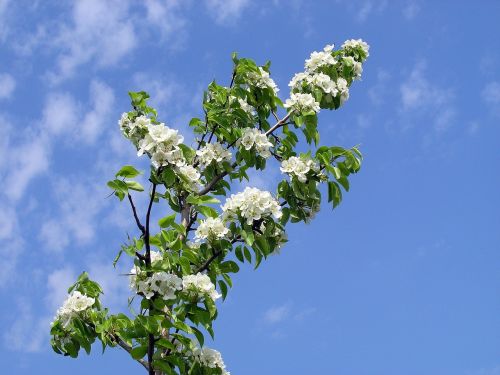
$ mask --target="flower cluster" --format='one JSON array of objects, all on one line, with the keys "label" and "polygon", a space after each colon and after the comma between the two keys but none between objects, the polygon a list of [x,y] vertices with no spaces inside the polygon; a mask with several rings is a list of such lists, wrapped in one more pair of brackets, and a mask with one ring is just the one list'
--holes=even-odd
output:
[{"label": "flower cluster", "polygon": [[290,108],[300,113],[315,112],[315,113],[319,112],[320,108],[319,103],[317,103],[313,96],[308,93],[292,93],[290,99],[287,99],[284,105],[285,108]]},{"label": "flower cluster", "polygon": [[269,149],[274,145],[270,142],[265,134],[254,128],[244,128],[241,139],[237,142],[240,144],[247,150],[253,149],[251,148],[255,146],[255,150],[260,156],[264,158],[268,158],[271,154]]},{"label": "flower cluster", "polygon": [[225,226],[221,218],[215,218],[209,217],[200,222],[198,227],[195,233],[195,238],[198,242],[203,239],[207,239],[211,240],[216,239],[220,239],[227,235],[229,229]]},{"label": "flower cluster", "polygon": [[120,129],[125,137],[131,140],[133,144],[137,147],[139,142],[144,136],[148,132],[148,128],[151,124],[151,120],[145,116],[138,116],[132,121],[129,117],[129,113],[123,113],[118,123]]},{"label": "flower cluster", "polygon": [[59,320],[65,329],[69,325],[72,319],[80,313],[86,310],[91,307],[95,303],[95,299],[87,296],[78,291],[73,291],[68,297],[61,307],[57,311],[56,315],[55,320]]},{"label": "flower cluster", "polygon": [[137,116],[134,121],[129,119],[128,114],[124,113],[119,122],[120,126],[124,135],[134,143],[138,150],[137,155],[141,156],[146,153],[151,157],[151,161],[154,167],[157,168],[168,166],[174,169],[186,182],[189,190],[196,190],[200,178],[200,174],[193,166],[187,165],[182,151],[179,146],[184,140],[183,136],[178,134],[178,131],[170,128],[163,123],[153,124],[149,118],[145,116]]},{"label": "flower cluster", "polygon": [[361,39],[353,40],[355,39],[351,39],[343,42],[342,49],[348,54],[354,54],[360,62],[364,62],[369,55],[369,45]]},{"label": "flower cluster", "polygon": [[194,275],[189,275],[183,276],[182,281],[182,285],[183,289],[188,295],[196,297],[208,296],[214,301],[222,296],[216,291],[215,286],[207,275],[200,273],[198,273]]},{"label": "flower cluster", "polygon": [[231,103],[236,102],[234,101],[238,102],[239,105],[241,109],[249,115],[251,116],[255,115],[255,111],[254,107],[253,107],[244,100],[241,98],[234,96],[231,95],[229,98]]},{"label": "flower cluster", "polygon": [[212,144],[208,143],[203,147],[197,150],[196,154],[199,158],[201,164],[206,166],[210,164],[214,161],[218,163],[225,161],[230,161],[232,156],[231,152],[223,147],[218,141]]},{"label": "flower cluster", "polygon": [[[337,97],[341,106],[349,97],[349,87],[351,80],[360,79],[363,70],[362,64],[368,56],[369,46],[361,40],[348,40],[342,46],[341,51],[333,52],[333,45],[328,45],[320,52],[313,52],[305,63],[305,71],[295,74],[289,84],[292,92],[291,98],[287,100],[285,106],[294,110],[303,112],[310,109],[313,104],[310,99],[303,97],[302,101],[308,104],[305,109],[297,105],[298,97],[293,95],[299,93],[308,93],[313,94],[317,101],[318,107],[327,108],[332,108],[333,99]],[[318,96],[317,92],[319,89],[322,95]]]},{"label": "flower cluster", "polygon": [[[130,270],[129,275],[129,281],[130,289],[134,290],[138,289],[137,288],[138,279],[141,280],[145,278],[145,272],[143,271],[138,267],[134,265],[134,267]],[[162,253],[152,250],[150,253],[151,264],[153,265],[157,262],[163,259]]]},{"label": "flower cluster", "polygon": [[337,60],[332,56],[332,51],[335,45],[326,45],[323,50],[319,52],[315,51],[311,53],[310,58],[305,61],[305,68],[306,72],[313,72],[324,66],[334,65],[337,64]]},{"label": "flower cluster", "polygon": [[232,194],[226,201],[222,208],[225,218],[233,218],[241,215],[246,221],[250,226],[254,220],[259,220],[266,217],[273,216],[278,220],[282,214],[280,205],[268,191],[262,191],[256,188],[247,187],[244,191],[236,194]]},{"label": "flower cluster", "polygon": [[187,188],[192,191],[196,191],[198,188],[199,178],[200,180],[201,175],[196,168],[195,168],[191,165],[183,165],[178,168],[178,170],[180,174],[185,180],[187,184]]},{"label": "flower cluster", "polygon": [[315,173],[319,172],[319,164],[311,159],[301,158],[293,156],[288,159],[282,161],[280,169],[282,173],[288,173],[291,177],[295,176],[301,182],[306,182],[307,178],[307,174],[311,171],[315,172]]},{"label": "flower cluster", "polygon": [[182,289],[182,279],[175,275],[170,273],[164,272],[155,272],[151,277],[147,277],[145,280],[141,280],[137,282],[137,292],[143,294],[149,300],[156,292],[160,297],[165,300],[176,299],[175,292]]},{"label": "flower cluster", "polygon": [[270,76],[268,72],[266,71],[261,67],[259,67],[259,73],[253,72],[248,74],[248,78],[249,80],[254,86],[265,89],[266,88],[271,89],[274,93],[276,96],[279,89],[274,81]]},{"label": "flower cluster", "polygon": [[221,355],[219,351],[206,347],[202,348],[196,347],[193,351],[193,356],[195,360],[203,366],[211,368],[218,368],[222,370],[221,375],[229,375],[231,374],[227,371]]}]

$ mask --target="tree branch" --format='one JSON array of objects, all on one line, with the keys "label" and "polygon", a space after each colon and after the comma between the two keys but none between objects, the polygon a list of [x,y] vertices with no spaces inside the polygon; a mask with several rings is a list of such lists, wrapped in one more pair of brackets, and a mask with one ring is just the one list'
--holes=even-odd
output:
[{"label": "tree branch", "polygon": [[283,126],[293,113],[293,111],[291,112],[289,112],[284,118],[280,120],[272,127],[264,134],[267,136],[271,134],[276,130],[282,126]]},{"label": "tree branch", "polygon": [[133,213],[135,221],[137,225],[137,226],[144,237],[145,232],[145,228],[140,221],[138,217],[137,211],[132,199],[132,196],[129,194],[127,194]]},{"label": "tree branch", "polygon": [[[117,335],[115,334],[112,335],[114,341],[122,348],[130,354],[132,350],[132,347],[130,346]],[[141,359],[137,359],[137,360],[146,370],[150,370],[149,369],[148,363],[145,360]]]}]

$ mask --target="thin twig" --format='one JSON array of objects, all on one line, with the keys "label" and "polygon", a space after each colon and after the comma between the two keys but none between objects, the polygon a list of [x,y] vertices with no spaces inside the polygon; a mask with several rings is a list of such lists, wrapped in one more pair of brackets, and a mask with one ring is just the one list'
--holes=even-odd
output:
[{"label": "thin twig", "polygon": [[133,202],[132,197],[130,194],[127,194],[133,213],[136,223],[138,227],[142,234],[143,236],[145,233],[145,228],[140,221],[138,216],[136,208]]},{"label": "thin twig", "polygon": [[271,134],[280,127],[283,126],[293,113],[294,112],[289,112],[284,118],[280,120],[264,134],[267,136]]}]

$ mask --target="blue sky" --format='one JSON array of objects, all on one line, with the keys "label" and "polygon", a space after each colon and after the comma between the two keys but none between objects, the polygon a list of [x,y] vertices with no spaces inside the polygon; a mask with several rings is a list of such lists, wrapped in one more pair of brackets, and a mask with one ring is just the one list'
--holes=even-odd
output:
[{"label": "blue sky", "polygon": [[[0,0],[0,261],[1,329],[0,372],[7,374],[78,374],[139,373],[143,370],[116,348],[102,356],[97,345],[92,355],[73,360],[54,355],[48,344],[48,326],[70,283],[83,268],[104,285],[106,302],[115,312],[123,307],[129,294],[127,281],[117,274],[131,266],[124,262],[114,271],[110,263],[127,234],[135,230],[127,206],[107,197],[106,183],[121,165],[133,163],[147,169],[147,161],[136,159],[133,148],[120,136],[116,123],[121,113],[128,110],[127,90],[149,90],[163,120],[192,140],[186,123],[200,112],[202,89],[213,79],[228,83],[233,50],[262,64],[268,59],[282,99],[286,99],[288,82],[311,51],[352,38],[363,38],[372,46],[362,79],[352,87],[350,100],[338,111],[320,113],[321,143],[350,146],[360,143],[365,159],[361,172],[354,178],[341,206],[333,212],[326,204],[312,224],[289,227],[290,244],[256,271],[244,266],[229,297],[219,308],[214,347],[221,351],[229,370],[236,375],[301,375],[315,373],[338,375],[500,375],[499,223],[500,159],[500,2],[390,0],[284,1],[215,0],[197,1],[77,1],[73,2]],[[272,189],[280,176],[275,168],[265,176],[253,174],[252,185]]]}]

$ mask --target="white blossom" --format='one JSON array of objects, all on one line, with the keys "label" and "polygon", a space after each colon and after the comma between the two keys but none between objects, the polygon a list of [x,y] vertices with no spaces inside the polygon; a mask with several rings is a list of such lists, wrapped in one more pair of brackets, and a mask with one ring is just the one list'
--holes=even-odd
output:
[{"label": "white blossom", "polygon": [[142,155],[146,152],[154,152],[154,149],[158,147],[164,152],[170,151],[183,142],[184,139],[182,135],[179,135],[177,130],[172,129],[162,123],[161,124],[149,126],[148,133],[139,143],[138,157]]},{"label": "white blossom", "polygon": [[184,291],[190,295],[198,297],[198,298],[206,296],[210,297],[214,301],[222,296],[216,291],[215,286],[207,275],[198,272],[197,274],[183,276],[182,281],[182,286]]},{"label": "white blossom", "polygon": [[155,272],[151,277],[147,277],[143,280],[137,281],[136,285],[137,293],[143,294],[147,299],[151,299],[155,294],[155,293],[165,300],[176,299],[175,292],[182,289],[182,279],[175,275],[170,273],[164,272]]},{"label": "white blossom", "polygon": [[311,94],[307,93],[292,93],[290,98],[285,101],[284,107],[289,108],[300,113],[310,112],[312,111],[316,113],[320,111],[320,107],[318,102],[314,98]]},{"label": "white blossom", "polygon": [[206,347],[202,348],[196,347],[193,351],[193,355],[197,362],[206,367],[213,368],[217,368],[221,369],[223,375],[229,375],[231,374],[227,371],[221,355],[219,351]]},{"label": "white blossom", "polygon": [[143,133],[148,132],[148,128],[151,123],[150,119],[145,116],[137,116],[133,122],[129,118],[128,113],[123,113],[118,123],[122,132],[126,138],[130,139],[136,146],[141,137],[142,139]]},{"label": "white blossom", "polygon": [[342,49],[349,51],[355,49],[360,49],[365,53],[367,58],[369,55],[369,45],[361,39],[353,40],[355,39],[351,39],[345,41],[342,46]]},{"label": "white blossom", "polygon": [[188,185],[187,187],[191,190],[197,191],[198,187],[199,180],[201,176],[201,175],[196,168],[191,165],[184,165],[180,167],[179,166],[178,170],[181,175],[187,180]]},{"label": "white blossom", "polygon": [[299,88],[301,87],[303,82],[309,82],[310,77],[311,77],[308,73],[300,72],[301,73],[296,73],[289,83],[288,86],[292,88]]},{"label": "white blossom", "polygon": [[241,109],[251,116],[255,115],[255,109],[243,99],[238,97],[234,96],[231,95],[229,98],[231,103],[235,101],[237,101]]},{"label": "white blossom", "polygon": [[251,225],[254,220],[259,220],[266,217],[273,216],[278,219],[282,216],[281,207],[275,198],[267,191],[262,191],[256,188],[247,187],[244,191],[236,194],[232,194],[226,201],[222,208],[225,218],[232,218],[240,215],[245,218],[247,223]]},{"label": "white blossom", "polygon": [[222,219],[218,218],[207,217],[205,220],[201,220],[195,233],[195,239],[199,241],[203,239],[220,239],[227,235],[230,229],[226,228]]},{"label": "white blossom", "polygon": [[311,72],[315,71],[319,68],[326,65],[334,65],[338,62],[332,55],[332,50],[334,46],[332,45],[326,45],[323,50],[319,52],[315,51],[311,53],[310,58],[305,61],[305,69],[307,72]]},{"label": "white blossom", "polygon": [[361,62],[357,62],[352,56],[348,56],[343,58],[342,63],[352,68],[354,75],[354,79],[360,79],[363,70]]},{"label": "white blossom", "polygon": [[257,87],[262,88],[268,88],[274,91],[275,96],[279,90],[279,89],[274,81],[270,76],[268,72],[266,71],[261,67],[259,67],[259,70],[260,74],[255,72],[248,73],[248,77],[252,84]]},{"label": "white blossom", "polygon": [[307,178],[306,174],[310,171],[319,172],[319,167],[318,163],[310,159],[306,159],[293,156],[288,159],[282,161],[280,169],[282,173],[286,173],[292,176],[296,176],[300,182],[306,182]]},{"label": "white blossom", "polygon": [[164,272],[158,272],[154,273],[148,281],[150,284],[152,290],[160,295],[163,299],[167,300],[176,298],[175,292],[182,289],[182,279],[175,275],[170,273]]},{"label": "white blossom", "polygon": [[257,129],[253,128],[245,128],[242,135],[241,139],[238,141],[238,145],[242,145],[246,150],[251,150],[255,145],[255,150],[261,157],[266,158],[271,157],[270,149],[273,145],[268,139],[266,135]]},{"label": "white blossom", "polygon": [[230,161],[232,156],[231,152],[223,147],[218,141],[212,144],[208,143],[203,147],[196,151],[196,153],[199,158],[201,164],[206,166],[214,161],[218,163],[225,161]]},{"label": "white blossom", "polygon": [[332,96],[336,96],[338,91],[337,92],[337,87],[335,82],[327,75],[323,73],[317,73],[319,74],[314,74],[310,79],[310,83],[320,88],[323,92],[328,94],[332,94]]},{"label": "white blossom", "polygon": [[[139,279],[140,279],[144,278],[145,274],[145,272],[135,265],[133,266],[129,273],[129,285],[132,290],[136,290],[137,288],[137,278],[139,275]],[[153,264],[163,259],[163,255],[159,252],[152,250],[150,253],[151,264]]]},{"label": "white blossom", "polygon": [[56,315],[55,320],[59,320],[65,329],[69,325],[72,319],[80,313],[88,309],[95,303],[95,299],[87,296],[78,291],[73,291],[68,297],[63,304],[57,311]]},{"label": "white blossom", "polygon": [[340,77],[339,79],[338,77],[336,84],[338,89],[340,93],[341,104],[345,102],[349,97],[349,90],[347,81],[344,78]]}]

